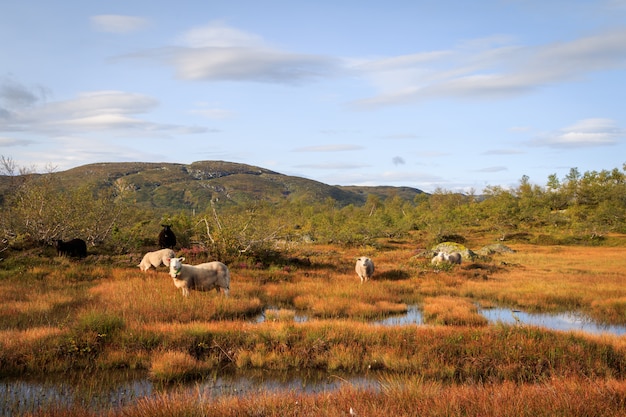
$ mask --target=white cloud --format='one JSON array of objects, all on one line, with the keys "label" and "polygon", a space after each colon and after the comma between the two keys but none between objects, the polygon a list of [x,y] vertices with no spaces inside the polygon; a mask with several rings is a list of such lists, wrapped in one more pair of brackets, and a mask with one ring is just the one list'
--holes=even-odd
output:
[{"label": "white cloud", "polygon": [[149,25],[148,19],[140,17],[121,15],[97,15],[90,18],[92,24],[95,29],[104,32],[121,34],[133,32],[141,30],[145,28]]},{"label": "white cloud", "polygon": [[558,131],[542,135],[531,141],[530,144],[536,146],[543,146],[559,148],[571,148],[590,147],[614,145],[626,137],[626,130],[617,126],[616,122],[610,119],[602,118],[591,118],[582,120],[570,126],[563,128]]}]

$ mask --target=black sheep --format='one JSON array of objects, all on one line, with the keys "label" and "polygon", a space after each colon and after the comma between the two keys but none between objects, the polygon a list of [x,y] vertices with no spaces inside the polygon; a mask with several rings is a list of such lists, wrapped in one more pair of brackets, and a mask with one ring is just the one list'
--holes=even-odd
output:
[{"label": "black sheep", "polygon": [[173,249],[176,244],[176,237],[174,233],[171,229],[171,225],[162,225],[163,228],[159,234],[159,245],[162,249],[166,248]]},{"label": "black sheep", "polygon": [[57,240],[55,246],[57,250],[58,256],[66,256],[82,258],[87,256],[87,246],[85,241],[81,239],[76,238],[71,240],[67,242],[63,242],[62,240]]}]

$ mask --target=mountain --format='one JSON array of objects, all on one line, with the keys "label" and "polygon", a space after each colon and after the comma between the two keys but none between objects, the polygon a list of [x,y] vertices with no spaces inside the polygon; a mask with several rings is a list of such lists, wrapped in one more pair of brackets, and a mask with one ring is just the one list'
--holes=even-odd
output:
[{"label": "mountain", "polygon": [[[140,206],[155,209],[205,208],[212,201],[218,201],[222,204],[244,204],[256,201],[278,202],[284,200],[306,202],[324,201],[329,198],[336,200],[342,207],[349,204],[362,205],[367,199],[368,194],[373,194],[383,199],[396,195],[409,200],[424,192],[416,188],[383,186],[377,187],[345,186],[334,186],[301,177],[290,176],[259,167],[223,161],[198,161],[190,164],[130,162],[126,163],[100,163],[90,164],[51,174],[57,181],[52,182],[63,188],[73,188],[85,185],[92,185],[99,189],[112,188]],[[0,175],[0,194],[5,194],[15,178]]]}]

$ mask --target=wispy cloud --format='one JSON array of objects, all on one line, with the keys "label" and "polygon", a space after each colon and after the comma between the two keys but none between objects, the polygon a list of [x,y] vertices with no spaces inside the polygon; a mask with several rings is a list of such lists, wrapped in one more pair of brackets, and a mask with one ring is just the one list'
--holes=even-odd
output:
[{"label": "wispy cloud", "polygon": [[572,125],[561,129],[558,131],[544,134],[533,139],[529,144],[533,146],[543,146],[557,148],[573,148],[588,147],[607,146],[614,145],[626,138],[626,130],[617,126],[616,122],[610,119],[602,118],[593,118],[579,121]]},{"label": "wispy cloud", "polygon": [[524,152],[520,150],[514,149],[495,149],[491,150],[488,150],[482,153],[484,155],[498,155],[496,156],[503,155],[510,155],[523,154]]},{"label": "wispy cloud", "polygon": [[145,29],[150,23],[148,19],[140,17],[123,15],[114,15],[111,14],[107,15],[97,15],[90,18],[92,26],[99,31],[111,33],[122,34],[129,33]]},{"label": "wispy cloud", "polygon": [[323,170],[337,170],[354,169],[358,169],[363,168],[369,165],[364,165],[336,162],[330,162],[328,163],[301,164],[293,167],[298,168],[318,169]]},{"label": "wispy cloud", "polygon": [[50,136],[59,136],[69,134],[70,132],[87,134],[96,131],[117,131],[132,132],[136,134],[152,135],[172,133],[186,134],[206,132],[207,128],[153,122],[140,118],[139,115],[150,112],[158,106],[159,102],[154,98],[140,94],[117,91],[97,91],[83,93],[72,99],[60,101],[38,101],[34,98],[30,98],[26,93],[21,94],[33,105],[25,106],[13,106],[5,110],[4,117],[0,117],[0,131],[9,132],[29,131]]},{"label": "wispy cloud", "polygon": [[0,147],[24,146],[30,145],[31,144],[36,142],[31,140],[25,139],[18,139],[7,137],[0,137]]},{"label": "wispy cloud", "polygon": [[297,148],[292,151],[297,152],[339,152],[348,151],[361,150],[365,148],[359,145],[343,144],[332,144],[330,145],[320,145],[304,147]]},{"label": "wispy cloud", "polygon": [[494,166],[492,167],[487,167],[474,170],[472,171],[475,172],[489,173],[506,171],[509,169],[507,167],[503,166]]},{"label": "wispy cloud", "polygon": [[334,57],[290,52],[281,50],[268,44],[259,36],[229,26],[216,20],[204,26],[192,29],[178,37],[180,45],[149,50],[126,56],[128,58],[151,59],[171,67],[178,78],[191,81],[247,81],[282,84],[297,84],[308,82],[335,75],[341,69],[340,60]]},{"label": "wispy cloud", "polygon": [[382,136],[382,139],[397,140],[417,139],[419,136],[415,134],[409,133],[398,133],[396,134],[390,134]]},{"label": "wispy cloud", "polygon": [[392,158],[392,163],[397,166],[398,165],[404,165],[405,163],[405,159],[399,156],[396,156]]},{"label": "wispy cloud", "polygon": [[530,92],[549,84],[567,82],[580,79],[589,73],[620,68],[626,66],[626,28],[567,41],[534,46],[514,45],[509,38],[501,37],[489,39],[480,42],[467,42],[451,50],[434,53],[419,54],[423,59],[410,59],[388,58],[356,67],[379,91],[378,95],[353,102],[356,107],[367,108],[399,104],[429,99],[449,97],[481,99],[510,97]]},{"label": "wispy cloud", "polygon": [[232,118],[234,116],[234,112],[229,110],[218,108],[212,108],[206,107],[208,108],[201,108],[190,110],[190,113],[193,114],[199,115],[208,119],[215,120],[219,120]]}]

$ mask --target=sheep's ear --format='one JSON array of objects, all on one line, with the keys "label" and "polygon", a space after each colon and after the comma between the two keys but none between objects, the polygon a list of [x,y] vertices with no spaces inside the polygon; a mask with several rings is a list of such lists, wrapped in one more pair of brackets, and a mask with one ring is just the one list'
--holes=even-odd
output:
[{"label": "sheep's ear", "polygon": [[185,259],[186,258],[182,257],[180,259],[181,262],[185,261]]}]

